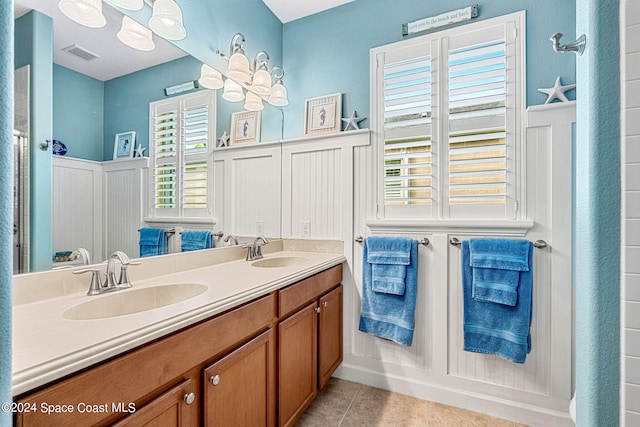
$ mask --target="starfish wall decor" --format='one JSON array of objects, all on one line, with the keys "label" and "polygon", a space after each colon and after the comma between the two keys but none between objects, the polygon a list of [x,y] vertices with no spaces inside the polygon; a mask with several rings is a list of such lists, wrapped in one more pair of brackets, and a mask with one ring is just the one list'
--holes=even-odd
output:
[{"label": "starfish wall decor", "polygon": [[553,87],[549,88],[541,88],[537,89],[539,92],[547,94],[547,98],[545,104],[551,103],[554,99],[558,99],[562,102],[569,102],[568,98],[565,96],[565,92],[572,89],[576,87],[576,84],[562,85],[560,80],[560,76],[558,76],[555,82]]}]

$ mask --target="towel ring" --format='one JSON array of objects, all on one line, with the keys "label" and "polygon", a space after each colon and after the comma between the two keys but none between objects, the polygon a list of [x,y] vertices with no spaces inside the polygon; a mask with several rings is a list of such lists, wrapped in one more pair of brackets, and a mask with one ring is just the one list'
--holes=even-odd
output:
[{"label": "towel ring", "polygon": [[[416,241],[419,245],[428,246],[430,243],[429,239],[425,237],[420,240]],[[356,243],[362,243],[364,242],[364,238],[362,236],[358,236],[354,239]]]},{"label": "towel ring", "polygon": [[[546,241],[542,240],[536,240],[533,244],[534,247],[540,249],[544,249],[548,247],[549,246]],[[454,237],[450,238],[449,243],[453,246],[460,246],[462,242],[458,239]]]}]

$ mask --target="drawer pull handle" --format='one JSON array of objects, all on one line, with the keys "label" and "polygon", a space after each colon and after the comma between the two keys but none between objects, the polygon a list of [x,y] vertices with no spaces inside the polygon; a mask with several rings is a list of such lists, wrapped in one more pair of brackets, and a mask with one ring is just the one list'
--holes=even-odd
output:
[{"label": "drawer pull handle", "polygon": [[220,376],[218,375],[214,375],[216,376],[211,376],[210,381],[213,386],[217,386],[220,382]]},{"label": "drawer pull handle", "polygon": [[320,313],[321,312],[321,308],[320,307],[316,307],[315,309],[316,313]]},{"label": "drawer pull handle", "polygon": [[328,305],[328,301],[324,301],[323,303],[322,301],[322,306],[325,307],[329,306]]},{"label": "drawer pull handle", "polygon": [[185,394],[184,397],[184,402],[188,405],[190,405],[194,403],[195,399],[195,393],[191,392],[192,393]]}]

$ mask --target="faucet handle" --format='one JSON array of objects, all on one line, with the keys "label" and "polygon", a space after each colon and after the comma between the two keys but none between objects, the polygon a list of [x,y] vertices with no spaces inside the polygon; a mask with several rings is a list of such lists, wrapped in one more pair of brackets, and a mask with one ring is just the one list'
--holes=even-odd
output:
[{"label": "faucet handle", "polygon": [[83,269],[75,270],[71,273],[76,274],[83,274],[88,272],[92,272],[92,276],[90,286],[87,295],[98,295],[102,293],[102,282],[100,276],[100,268],[87,268]]}]

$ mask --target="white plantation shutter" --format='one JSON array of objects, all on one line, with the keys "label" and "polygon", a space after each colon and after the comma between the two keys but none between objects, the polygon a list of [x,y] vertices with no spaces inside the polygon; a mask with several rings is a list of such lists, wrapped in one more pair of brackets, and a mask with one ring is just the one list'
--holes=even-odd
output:
[{"label": "white plantation shutter", "polygon": [[152,216],[161,217],[201,217],[210,215],[211,162],[210,155],[212,146],[211,142],[215,134],[213,124],[215,119],[212,93],[208,90],[150,103],[152,134],[152,153],[153,163],[151,209]]},{"label": "white plantation shutter", "polygon": [[442,114],[447,123],[448,175],[445,181],[448,186],[442,195],[448,199],[446,205],[448,217],[455,218],[475,217],[504,218],[513,218],[515,207],[515,165],[514,156],[517,130],[515,120],[518,71],[515,60],[515,26],[510,23],[499,23],[469,32],[463,32],[443,40],[443,48],[446,52],[447,74],[447,109]]},{"label": "white plantation shutter", "polygon": [[379,112],[383,142],[383,157],[384,165],[382,198],[386,216],[430,216],[432,211],[433,197],[432,130],[432,65],[429,43],[418,48],[419,52],[413,47],[386,52],[377,57],[378,75],[378,89],[381,95],[382,107]]},{"label": "white plantation shutter", "polygon": [[524,43],[518,43],[517,33],[524,33],[524,13],[518,13],[423,36],[381,47],[372,50],[373,82],[373,111],[375,134],[381,150],[382,166],[379,212],[383,218],[483,218],[510,219],[515,217],[517,178],[516,165],[519,117],[524,108],[522,76],[524,71]]}]

